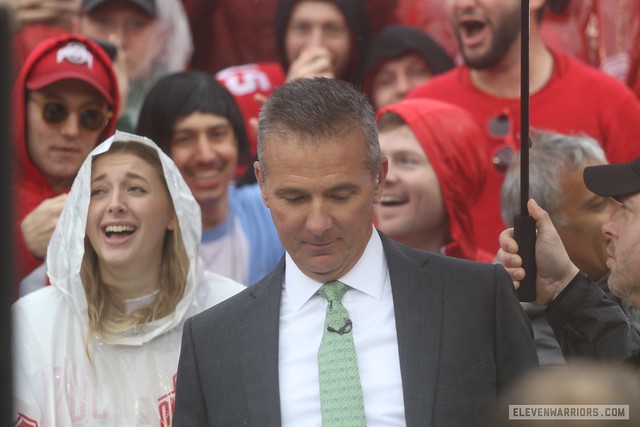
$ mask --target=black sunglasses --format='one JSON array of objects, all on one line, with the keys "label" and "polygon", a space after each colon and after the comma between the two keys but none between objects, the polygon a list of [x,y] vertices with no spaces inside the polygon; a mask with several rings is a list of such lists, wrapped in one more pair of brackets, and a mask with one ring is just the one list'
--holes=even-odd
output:
[{"label": "black sunglasses", "polygon": [[44,98],[40,98],[30,97],[29,99],[37,104],[41,109],[42,117],[47,123],[54,124],[59,124],[66,120],[71,112],[75,112],[79,115],[79,119],[81,126],[90,131],[97,131],[103,129],[106,125],[109,119],[113,116],[113,112],[109,110],[107,106],[100,107],[93,105],[81,107],[78,109],[72,109],[65,103],[61,101]]}]

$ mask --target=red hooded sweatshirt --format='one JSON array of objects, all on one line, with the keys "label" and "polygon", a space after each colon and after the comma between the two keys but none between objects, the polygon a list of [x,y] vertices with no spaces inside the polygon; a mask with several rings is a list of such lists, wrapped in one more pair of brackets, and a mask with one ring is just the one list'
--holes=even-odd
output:
[{"label": "red hooded sweatshirt", "polygon": [[440,184],[444,204],[448,215],[451,241],[444,248],[444,254],[460,258],[488,262],[493,261],[494,255],[479,249],[476,244],[472,218],[474,211],[473,207],[484,185],[488,164],[484,148],[482,131],[468,113],[460,108],[446,103],[425,99],[412,99],[401,101],[383,108],[378,113],[378,118],[388,112],[392,112],[400,116],[410,128],[425,152],[432,166]]},{"label": "red hooded sweatshirt", "polygon": [[[58,37],[45,40],[36,47],[27,58],[16,80],[13,96],[14,128],[14,200],[13,204],[14,212],[15,254],[17,262],[15,289],[15,296],[18,296],[18,284],[27,274],[42,264],[42,260],[36,259],[27,248],[23,239],[20,225],[26,215],[36,208],[42,201],[63,193],[54,190],[30,159],[26,145],[26,82],[31,78],[36,65],[40,64],[39,73],[43,71],[42,67],[50,65],[52,71],[45,73],[51,76],[59,72],[59,68],[69,67],[64,62],[65,54],[70,56],[68,62],[73,61],[73,52],[62,50],[72,41],[84,44],[90,56],[85,54],[81,60],[90,61],[92,69],[99,70],[103,88],[96,88],[102,92],[107,91],[111,100],[110,105],[113,115],[96,141],[96,145],[114,133],[119,103],[119,95],[116,77],[110,59],[100,47],[84,37],[77,35],[63,35]],[[75,78],[68,75],[50,82],[49,84],[64,78]],[[80,66],[76,73],[84,73]]]}]

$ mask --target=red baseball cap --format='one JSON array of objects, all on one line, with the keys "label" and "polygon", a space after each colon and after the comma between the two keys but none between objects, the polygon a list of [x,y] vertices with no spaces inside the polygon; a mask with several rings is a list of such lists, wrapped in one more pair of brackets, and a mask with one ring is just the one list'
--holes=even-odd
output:
[{"label": "red baseball cap", "polygon": [[113,83],[107,68],[111,64],[106,64],[92,53],[101,48],[87,40],[69,40],[65,44],[51,50],[38,60],[27,77],[25,85],[30,90],[37,90],[64,79],[72,79],[84,81],[89,84],[101,93],[109,104],[113,106]]}]

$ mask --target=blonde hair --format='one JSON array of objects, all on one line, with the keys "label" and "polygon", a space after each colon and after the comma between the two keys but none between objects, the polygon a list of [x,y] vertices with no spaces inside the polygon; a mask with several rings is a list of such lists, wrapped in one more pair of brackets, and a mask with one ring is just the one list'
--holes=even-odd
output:
[{"label": "blonde hair", "polygon": [[[130,314],[126,313],[122,302],[106,284],[102,281],[98,265],[98,257],[88,238],[85,236],[85,251],[81,266],[80,274],[87,300],[89,322],[86,349],[88,354],[89,339],[95,332],[102,338],[120,335],[133,328],[143,325],[171,314],[183,296],[186,286],[187,277],[190,263],[183,241],[178,221],[176,221],[175,229],[166,231],[163,245],[159,292],[153,305],[136,310]],[[114,142],[107,152],[94,157],[93,161],[99,157],[118,152],[135,155],[152,166],[160,176],[170,200],[171,198],[158,154],[154,149],[138,142],[128,141],[126,142]]]}]

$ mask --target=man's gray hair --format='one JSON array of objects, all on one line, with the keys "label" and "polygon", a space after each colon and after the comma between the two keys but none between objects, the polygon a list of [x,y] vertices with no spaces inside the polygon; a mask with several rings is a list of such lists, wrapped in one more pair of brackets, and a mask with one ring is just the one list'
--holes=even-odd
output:
[{"label": "man's gray hair", "polygon": [[352,134],[360,135],[368,147],[365,161],[373,176],[377,178],[381,156],[374,110],[365,95],[349,83],[340,80],[317,77],[296,79],[276,88],[261,109],[259,117],[257,154],[263,178],[267,174],[264,156],[265,145],[268,139],[270,144],[276,143],[280,139],[285,139],[295,134],[301,142],[314,144],[320,143],[324,140],[337,140]]},{"label": "man's gray hair", "polygon": [[[530,177],[529,190],[529,197],[535,199],[538,204],[549,213],[550,218],[556,227],[566,225],[566,220],[562,214],[562,190],[559,185],[560,177],[569,172],[573,171],[586,161],[601,163],[607,163],[605,153],[597,141],[589,136],[581,135],[568,135],[547,131],[537,131],[532,138],[532,147],[529,152]],[[507,171],[501,190],[501,213],[504,223],[509,227],[513,227],[513,218],[520,213],[520,159],[519,154]]]}]

